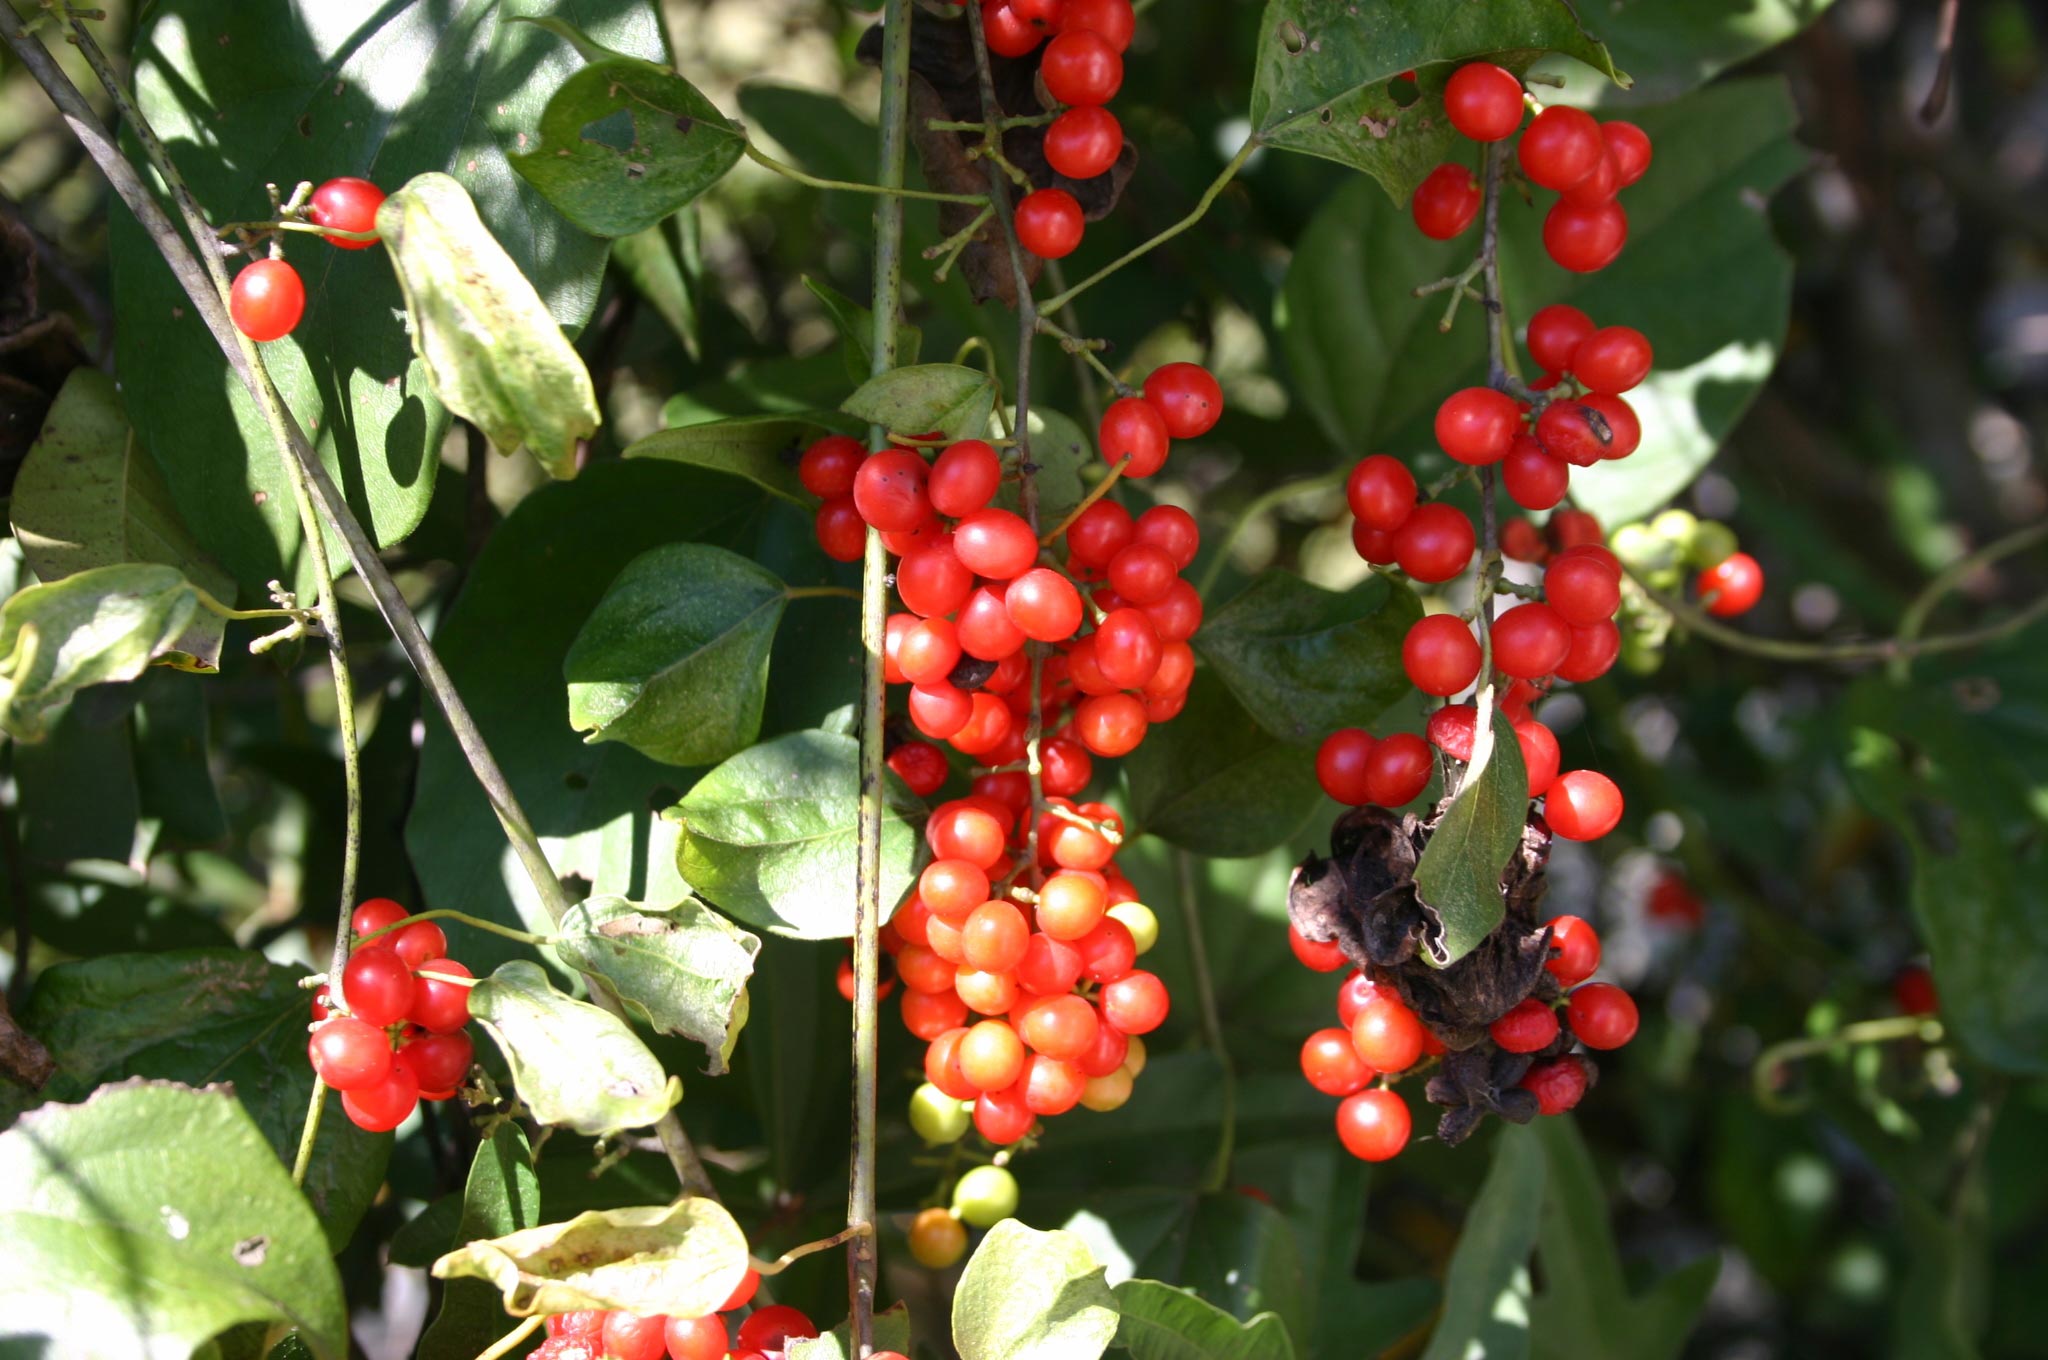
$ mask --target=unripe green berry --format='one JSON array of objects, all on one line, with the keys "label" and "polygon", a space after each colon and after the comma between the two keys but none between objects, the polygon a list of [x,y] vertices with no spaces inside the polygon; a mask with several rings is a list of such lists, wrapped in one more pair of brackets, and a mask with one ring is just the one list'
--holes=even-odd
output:
[{"label": "unripe green berry", "polygon": [[1652,532],[1648,526],[1638,523],[1620,526],[1612,535],[1612,549],[1620,560],[1630,568],[1637,571],[1649,571],[1674,560],[1675,554],[1670,544]]},{"label": "unripe green berry", "polygon": [[1007,1169],[990,1165],[973,1168],[963,1175],[956,1184],[952,1199],[953,1212],[964,1222],[979,1228],[987,1228],[1013,1215],[1019,1203],[1019,1189],[1015,1178]]},{"label": "unripe green berry", "polygon": [[1702,570],[1720,564],[1739,550],[1739,541],[1731,528],[1717,521],[1701,521],[1687,548],[1685,560],[1687,565]]},{"label": "unripe green berry", "polygon": [[930,1083],[924,1083],[917,1088],[910,1101],[909,1117],[913,1129],[928,1144],[937,1145],[955,1142],[965,1134],[972,1121],[968,1109],[960,1100],[949,1096]]},{"label": "unripe green berry", "polygon": [[1123,924],[1133,937],[1136,954],[1142,956],[1154,947],[1158,940],[1159,924],[1156,915],[1149,907],[1137,902],[1128,902],[1109,907],[1107,915]]},{"label": "unripe green berry", "polygon": [[1671,508],[1658,513],[1648,524],[1651,533],[1675,546],[1680,554],[1686,553],[1689,549],[1700,522],[1691,512],[1678,508]]}]

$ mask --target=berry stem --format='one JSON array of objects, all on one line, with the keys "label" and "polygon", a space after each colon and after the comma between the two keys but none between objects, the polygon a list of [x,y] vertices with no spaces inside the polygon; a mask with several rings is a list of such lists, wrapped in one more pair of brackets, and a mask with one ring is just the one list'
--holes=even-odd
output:
[{"label": "berry stem", "polygon": [[1224,537],[1214,550],[1197,587],[1198,593],[1207,601],[1227,564],[1235,544],[1252,524],[1279,506],[1294,500],[1325,493],[1343,486],[1348,469],[1339,467],[1327,472],[1283,483],[1268,490],[1252,500],[1242,513],[1235,517]]},{"label": "berry stem", "polygon": [[863,598],[862,592],[849,587],[833,586],[811,586],[807,587],[785,587],[784,596],[786,600],[826,598],[840,598],[858,600]]},{"label": "berry stem", "polygon": [[760,1276],[767,1277],[781,1273],[796,1261],[810,1255],[841,1245],[864,1235],[872,1235],[872,1226],[868,1224],[850,1226],[827,1238],[802,1244],[785,1252],[773,1261],[764,1261],[750,1257],[749,1265]]},{"label": "berry stem", "polygon": [[1050,547],[1090,507],[1105,496],[1121,480],[1132,457],[1126,453],[1101,481],[1096,484],[1055,527],[1041,536],[1040,547]]},{"label": "berry stem", "polygon": [[1829,1035],[1783,1041],[1766,1048],[1752,1064],[1752,1087],[1757,1105],[1778,1114],[1796,1113],[1805,1102],[1780,1095],[1777,1087],[1785,1069],[1790,1063],[1853,1046],[1916,1039],[1929,1044],[1940,1043],[1945,1031],[1939,1019],[1923,1015],[1906,1015],[1853,1023]]},{"label": "berry stem", "polygon": [[545,1319],[541,1315],[527,1318],[511,1331],[478,1354],[476,1360],[499,1360],[517,1350],[520,1345],[543,1326]]},{"label": "berry stem", "polygon": [[1098,352],[1107,347],[1105,342],[1080,338],[1050,320],[1041,317],[1036,320],[1036,331],[1058,341],[1063,349],[1104,379],[1118,396],[1131,396],[1137,394],[1097,357]]},{"label": "berry stem", "polygon": [[822,190],[857,193],[878,196],[888,199],[987,205],[988,196],[911,189],[904,187],[899,177],[892,183],[885,174],[882,184],[869,184],[825,178],[812,175],[773,157],[748,140],[744,148],[745,155],[754,162],[775,173],[805,186]]},{"label": "berry stem", "polygon": [[376,231],[360,232],[325,227],[314,223],[287,219],[232,223],[213,228],[215,235],[224,239],[232,235],[242,234],[251,236],[279,232],[298,232],[340,240],[359,242],[377,242],[380,238]]},{"label": "berry stem", "polygon": [[291,1172],[293,1185],[303,1188],[321,1124],[327,1087],[316,1071],[313,1089]]},{"label": "berry stem", "polygon": [[1222,1071],[1222,1097],[1221,1128],[1214,1159],[1201,1187],[1204,1192],[1217,1193],[1227,1188],[1234,1150],[1236,1080],[1234,1066],[1224,1039],[1208,958],[1196,890],[1194,855],[1185,849],[1175,851],[1177,897],[1189,951],[1190,969],[1197,997],[1199,1025],[1205,1045],[1213,1051]]},{"label": "berry stem", "polygon": [[[1910,645],[1919,641],[1928,619],[1939,602],[1982,569],[2003,558],[2026,550],[2048,540],[2048,520],[2044,520],[1997,539],[1958,559],[1936,574],[1910,603],[1901,617],[1895,636],[1901,644]],[[1899,682],[1906,679],[1910,664],[1910,653],[1902,653],[1892,662],[1892,677]]]},{"label": "berry stem", "polygon": [[410,915],[384,928],[363,936],[358,944],[371,944],[414,923],[436,920],[453,920],[476,929],[537,947],[551,943],[552,937],[533,934],[452,909],[435,909]]}]

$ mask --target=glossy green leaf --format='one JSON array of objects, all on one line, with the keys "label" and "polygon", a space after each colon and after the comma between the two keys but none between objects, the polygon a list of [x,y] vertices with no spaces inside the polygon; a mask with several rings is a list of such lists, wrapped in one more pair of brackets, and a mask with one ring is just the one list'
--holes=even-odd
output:
[{"label": "glossy green leaf", "polygon": [[[96,1086],[132,1077],[166,1080],[196,1086],[228,1082],[283,1166],[293,1164],[314,1080],[305,1056],[310,993],[298,985],[304,970],[271,963],[250,950],[204,947],[146,954],[108,954],[91,960],[58,964],[42,972],[19,1021],[49,1047],[59,1071],[38,1097],[56,1101],[81,1101]],[[322,1120],[304,1190],[336,1250],[345,1245],[382,1182],[391,1141],[337,1117]],[[27,1095],[11,1085],[0,1084],[0,1122],[25,1107]]]},{"label": "glossy green leaf", "polygon": [[[802,280],[805,287],[826,309],[840,335],[849,382],[863,383],[872,375],[873,335],[872,310],[823,282],[807,275]],[[899,321],[895,357],[897,365],[916,364],[922,345],[922,331],[917,327]]]},{"label": "glossy green leaf", "polygon": [[1492,1360],[1517,1360],[1530,1354],[1530,1254],[1536,1242],[1546,1185],[1544,1151],[1533,1129],[1506,1125],[1499,1130],[1490,1167],[1464,1223],[1447,1274],[1442,1317],[1421,1360],[1465,1360],[1476,1355]]},{"label": "glossy green leaf", "polygon": [[[1629,459],[1573,471],[1573,498],[1610,525],[1642,517],[1691,484],[1760,389],[1782,345],[1790,298],[1791,264],[1772,237],[1765,207],[1770,194],[1807,159],[1791,136],[1795,114],[1782,81],[1759,79],[1730,82],[1664,106],[1630,113],[1656,142],[1652,171],[1626,194],[1630,241],[1617,263],[1593,275],[1568,274],[1546,260],[1539,240],[1544,203],[1531,208],[1510,197],[1502,206],[1503,285],[1518,319],[1548,302],[1570,302],[1605,324],[1629,324],[1653,337],[1657,365],[1645,383],[1627,395],[1645,426],[1642,446]],[[1431,424],[1436,406],[1451,390],[1483,380],[1485,346],[1478,308],[1463,308],[1451,333],[1439,334],[1442,298],[1413,298],[1414,286],[1456,271],[1471,252],[1466,240],[1438,244],[1420,237],[1407,211],[1361,183],[1341,187],[1310,224],[1292,258],[1280,308],[1280,331],[1295,385],[1338,447],[1437,458]]]},{"label": "glossy green leaf", "polygon": [[1528,775],[1515,732],[1496,706],[1492,715],[1492,740],[1484,749],[1476,742],[1463,782],[1416,865],[1414,878],[1418,901],[1437,918],[1441,933],[1425,940],[1425,960],[1444,968],[1466,955],[1499,925],[1506,909],[1501,877],[1520,844],[1528,816]]},{"label": "glossy green leaf", "polygon": [[538,964],[514,959],[478,982],[469,993],[470,1014],[487,1030],[509,1063],[515,1088],[537,1121],[593,1136],[603,1136],[652,1124],[679,1099],[680,1089],[631,1029],[608,1012],[557,991]]},{"label": "glossy green leaf", "polygon": [[481,429],[496,449],[509,454],[526,447],[557,478],[574,476],[577,442],[594,434],[601,420],[588,370],[531,282],[481,220],[465,187],[453,177],[435,172],[415,177],[379,207],[376,225],[400,281],[416,356],[434,393],[445,406]]},{"label": "glossy green leaf", "polygon": [[703,1316],[714,1312],[740,1282],[747,1268],[746,1237],[728,1212],[711,1197],[689,1197],[672,1205],[585,1212],[566,1222],[536,1227],[465,1245],[434,1263],[433,1274],[442,1279],[479,1278],[500,1290],[505,1313],[517,1318],[585,1309],[621,1310],[644,1315]]},{"label": "glossy green leaf", "polygon": [[197,659],[176,650],[205,612],[194,589],[176,569],[167,566],[121,565],[92,568],[51,583],[29,587],[0,604],[0,730],[22,742],[43,740],[81,690],[89,686],[135,679],[156,660],[194,665]]},{"label": "glossy green leaf", "polygon": [[1114,1292],[1120,1312],[1116,1342],[1139,1360],[1291,1360],[1296,1351],[1278,1314],[1261,1313],[1245,1324],[1192,1293],[1152,1280],[1134,1278],[1117,1285]]},{"label": "glossy green leaf", "polygon": [[[224,603],[235,600],[236,584],[202,549],[181,519],[160,473],[137,443],[113,379],[95,368],[79,368],[66,380],[16,478],[8,511],[27,563],[41,581],[50,583],[86,569],[127,563],[158,564],[176,568],[193,584]],[[207,669],[216,668],[224,632],[217,617],[203,616],[175,645]]]},{"label": "glossy green leaf", "polygon": [[127,1356],[182,1360],[232,1325],[271,1322],[296,1329],[319,1360],[343,1360],[349,1345],[342,1289],[318,1220],[241,1106],[227,1091],[140,1080],[103,1088],[80,1105],[45,1105],[0,1136],[0,1240],[7,1244],[8,1269],[0,1273],[0,1352],[53,1357]]},{"label": "glossy green leaf", "polygon": [[814,417],[802,415],[743,416],[669,428],[646,436],[627,446],[622,455],[629,459],[658,459],[704,467],[747,479],[763,489],[808,509],[816,503],[797,477],[797,463],[804,446],[825,434],[853,424],[839,413],[823,412]]},{"label": "glossy green leaf", "polygon": [[1565,88],[1542,90],[1546,101],[1590,105],[1628,105],[1673,99],[1704,84],[1718,74],[1796,36],[1830,10],[1833,0],[1753,0],[1738,6],[1720,0],[1663,0],[1655,5],[1619,4],[1586,12],[1617,65],[1627,72],[1634,82],[1624,95],[1605,80],[1588,79],[1586,70],[1568,59],[1544,58],[1533,69],[1565,79]]},{"label": "glossy green leaf", "polygon": [[893,432],[906,435],[941,434],[949,438],[985,437],[996,396],[996,384],[985,372],[955,364],[923,364],[894,369],[870,379],[845,400],[840,409]]},{"label": "glossy green leaf", "polygon": [[[462,1198],[456,1240],[462,1242],[498,1238],[538,1225],[541,1209],[540,1190],[526,1136],[514,1122],[501,1123],[476,1149]],[[509,1329],[499,1297],[488,1284],[471,1279],[449,1280],[437,1316],[420,1339],[417,1360],[471,1360]]]},{"label": "glossy green leaf", "polygon": [[[1519,72],[1545,52],[1561,52],[1625,82],[1566,0],[1492,0],[1480,6],[1464,0],[1269,0],[1262,16],[1250,117],[1254,134],[1261,143],[1334,160],[1370,174],[1404,211],[1415,186],[1435,165],[1455,158],[1461,140],[1442,112],[1442,87],[1456,66],[1479,57]],[[1416,77],[1401,94],[1407,103],[1395,99],[1394,82],[1409,71]]]},{"label": "glossy green leaf", "polygon": [[[533,12],[565,16],[610,47],[656,61],[668,59],[659,13],[641,0],[512,0],[498,4],[428,0],[323,0],[318,4],[249,4],[242,0],[160,0],[138,11],[133,50],[136,97],[198,199],[219,223],[268,217],[267,182],[291,188],[334,175],[372,175],[388,192],[425,170],[454,174],[475,199],[482,217],[564,326],[580,326],[595,305],[607,247],[572,227],[507,163],[507,154],[533,142],[546,100],[583,62],[563,41],[515,18]],[[261,603],[268,579],[279,578],[309,600],[315,591],[284,464],[261,414],[229,375],[222,356],[143,231],[118,207],[112,215],[112,291],[119,314],[149,321],[115,327],[117,365],[138,435],[163,472],[184,519],[240,584],[244,604]],[[448,417],[416,363],[399,313],[402,297],[383,250],[342,250],[296,234],[286,244],[309,292],[306,320],[290,337],[266,346],[266,366],[361,520],[379,544],[398,543],[419,525],[431,498]]]},{"label": "glossy green leaf", "polygon": [[1401,660],[1402,641],[1423,610],[1408,586],[1378,575],[1345,592],[1329,591],[1282,570],[1261,572],[1243,591],[1209,614],[1192,644],[1266,730],[1293,744],[1312,747],[1331,731],[1345,727],[1370,727],[1383,711],[1411,691]]},{"label": "glossy green leaf", "polygon": [[745,132],[727,120],[711,102],[672,69],[628,56],[596,60],[569,78],[550,99],[540,121],[538,148],[510,156],[511,164],[574,225],[599,237],[623,237],[648,229],[694,200],[732,168],[744,152]]},{"label": "glossy green leaf", "polygon": [[[1058,411],[1034,404],[1027,413],[1031,463],[1038,469],[1035,475],[1040,524],[1049,532],[1077,506],[1094,483],[1083,476],[1084,468],[1105,476],[1109,468],[1097,454],[1094,443],[1076,421]],[[999,502],[1014,509],[1018,507],[1012,485],[1006,481],[1001,490]],[[1006,418],[1014,424],[1015,407],[1006,408]]]},{"label": "glossy green leaf", "polygon": [[705,544],[676,544],[652,550],[626,565],[591,615],[564,660],[571,725],[594,741],[622,741],[654,759],[677,766],[710,765],[745,748],[759,734],[768,681],[769,652],[787,600],[786,588],[774,574],[736,553]]},{"label": "glossy green leaf", "polygon": [[1084,1242],[1068,1232],[1039,1231],[1011,1218],[990,1229],[969,1260],[954,1293],[951,1334],[962,1360],[1095,1360],[1109,1345],[1119,1325],[1115,1298]]},{"label": "glossy green leaf", "polygon": [[[740,753],[708,773],[668,815],[683,827],[677,862],[684,880],[713,903],[747,924],[781,935],[815,939],[847,936],[853,927],[859,778],[858,744],[852,736],[808,730],[775,738]],[[892,772],[885,774],[881,897],[892,906],[909,890],[922,842],[912,822],[925,814],[924,806]]]},{"label": "glossy green leaf", "polygon": [[666,908],[644,907],[620,897],[606,896],[588,899],[569,910],[554,940],[558,955],[571,967],[599,981],[633,1016],[661,1033],[682,1036],[704,1045],[713,1075],[721,1074],[747,1016],[746,988],[761,942],[692,898]]},{"label": "glossy green leaf", "polygon": [[1255,721],[1213,671],[1198,669],[1182,715],[1149,731],[1146,740],[1122,761],[1135,828],[1207,855],[1235,857],[1258,854],[1288,840],[1312,814],[1322,798],[1310,754],[1278,741]]}]

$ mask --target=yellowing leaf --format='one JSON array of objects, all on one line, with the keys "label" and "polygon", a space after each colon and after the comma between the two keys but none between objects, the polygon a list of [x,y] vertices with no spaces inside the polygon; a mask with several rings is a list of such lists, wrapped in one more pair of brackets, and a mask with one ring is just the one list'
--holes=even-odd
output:
[{"label": "yellowing leaf", "polygon": [[709,1198],[687,1198],[676,1204],[585,1212],[566,1222],[523,1230],[493,1239],[471,1242],[435,1262],[431,1273],[442,1279],[474,1277],[488,1280],[502,1291],[506,1312],[518,1318],[587,1309],[622,1310],[638,1314],[701,1317],[714,1312],[740,1282],[748,1266],[745,1234],[724,1208]]}]

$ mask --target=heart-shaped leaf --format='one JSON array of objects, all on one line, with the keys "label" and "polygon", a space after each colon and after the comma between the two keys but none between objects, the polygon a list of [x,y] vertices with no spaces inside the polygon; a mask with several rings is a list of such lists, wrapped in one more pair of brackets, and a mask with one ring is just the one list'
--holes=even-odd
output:
[{"label": "heart-shaped leaf", "polygon": [[1094,1360],[1106,1350],[1119,1326],[1116,1299],[1086,1245],[1071,1232],[1034,1230],[1016,1219],[1006,1219],[988,1232],[963,1271],[953,1298],[952,1339],[963,1360]]},{"label": "heart-shaped leaf", "polygon": [[1425,848],[1414,875],[1418,899],[1442,923],[1441,937],[1428,941],[1424,957],[1437,967],[1447,967],[1465,955],[1498,926],[1506,911],[1501,877],[1521,841],[1529,804],[1527,772],[1514,731],[1496,706],[1493,711],[1491,742],[1476,742],[1464,781]]},{"label": "heart-shaped leaf", "polygon": [[[146,565],[119,565],[88,569],[55,582],[25,588],[0,605],[0,730],[22,742],[44,739],[80,690],[88,686],[134,679],[159,658],[194,666],[197,660],[175,649],[204,612],[193,586],[173,567]],[[207,614],[218,625],[220,616]]]},{"label": "heart-shaped leaf", "polygon": [[436,1261],[431,1272],[440,1279],[479,1278],[500,1289],[505,1312],[517,1318],[594,1308],[695,1318],[712,1314],[739,1284],[748,1267],[746,1237],[728,1212],[713,1199],[692,1196],[670,1206],[625,1208],[583,1213],[566,1222],[541,1226],[466,1245]]},{"label": "heart-shaped leaf", "polygon": [[680,1084],[665,1075],[659,1062],[628,1026],[606,1011],[555,990],[543,968],[528,960],[513,960],[477,982],[468,995],[471,1015],[488,1031],[508,1061],[516,1091],[540,1123],[565,1126],[588,1136],[603,1136],[655,1123],[680,1097]]},{"label": "heart-shaped leaf", "polygon": [[617,896],[599,896],[577,905],[566,915],[552,943],[565,963],[604,985],[634,1017],[662,1033],[681,1036],[703,1044],[710,1059],[709,1075],[721,1074],[747,1015],[746,988],[761,942],[692,898],[664,909],[646,908]]},{"label": "heart-shaped leaf", "polygon": [[996,397],[996,384],[985,372],[955,364],[924,364],[893,369],[869,380],[844,402],[841,409],[892,432],[908,435],[938,433],[953,439],[985,436]]}]

